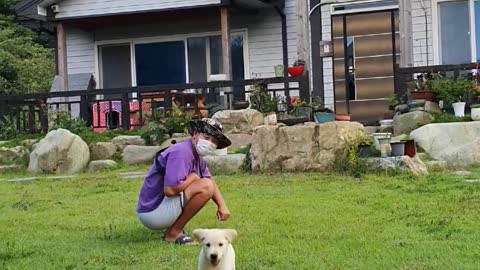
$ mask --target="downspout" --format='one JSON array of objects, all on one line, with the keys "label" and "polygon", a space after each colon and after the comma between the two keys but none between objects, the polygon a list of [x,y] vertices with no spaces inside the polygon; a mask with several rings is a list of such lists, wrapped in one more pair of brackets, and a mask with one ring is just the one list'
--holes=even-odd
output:
[{"label": "downspout", "polygon": [[428,32],[428,22],[427,9],[425,5],[424,0],[420,0],[421,6],[424,12],[425,26],[425,34],[426,56],[426,64],[428,67],[429,63],[429,55]]},{"label": "downspout", "polygon": [[[288,56],[288,41],[287,28],[287,24],[286,15],[282,9],[275,5],[275,9],[281,18],[282,38],[283,59],[284,71],[284,77],[288,79],[288,72],[287,68],[289,63],[287,62],[289,61]],[[289,84],[290,83],[286,82],[284,84],[285,95],[286,99],[286,103],[289,104],[290,101]]]}]

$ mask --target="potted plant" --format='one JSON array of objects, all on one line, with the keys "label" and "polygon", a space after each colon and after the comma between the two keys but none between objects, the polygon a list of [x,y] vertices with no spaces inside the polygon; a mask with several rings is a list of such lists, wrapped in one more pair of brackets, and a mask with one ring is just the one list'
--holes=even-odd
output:
[{"label": "potted plant", "polygon": [[397,137],[400,141],[401,141],[405,142],[404,151],[404,155],[408,156],[412,158],[415,157],[416,153],[416,144],[414,140],[411,136],[404,134],[401,135]]},{"label": "potted plant", "polygon": [[335,119],[335,115],[332,110],[329,109],[324,107],[322,101],[320,97],[313,97],[310,106],[312,109],[313,119],[317,124],[321,124],[334,121]]},{"label": "potted plant", "polygon": [[394,156],[404,156],[405,154],[405,145],[406,143],[407,142],[399,140],[401,141],[397,141],[391,142],[391,155]]},{"label": "potted plant", "polygon": [[408,91],[411,99],[423,99],[427,101],[434,101],[434,94],[431,87],[433,81],[440,78],[440,74],[436,73],[424,73],[417,76],[416,80],[408,83],[407,84]]},{"label": "potted plant", "polygon": [[471,106],[471,116],[472,120],[476,121],[480,121],[480,104],[475,104]]},{"label": "potted plant", "polygon": [[370,156],[371,148],[373,144],[373,137],[363,134],[357,138],[356,141],[357,144],[359,157],[366,158]]},{"label": "potted plant", "polygon": [[251,87],[250,100],[251,108],[256,110],[260,112],[264,115],[265,124],[272,125],[277,125],[277,117],[276,113],[278,104],[278,98],[271,95],[267,93],[265,86],[259,85],[255,85]]},{"label": "potted plant", "polygon": [[304,71],[305,61],[303,60],[298,60],[294,63],[293,67],[288,67],[287,70],[290,75],[290,76],[295,77],[302,75]]},{"label": "potted plant", "polygon": [[475,84],[473,80],[464,78],[460,76],[455,79],[447,78],[440,79],[432,81],[432,90],[438,99],[442,100],[444,108],[453,108],[456,117],[463,117],[465,113],[465,104],[464,99],[468,96],[470,89],[474,88]]}]

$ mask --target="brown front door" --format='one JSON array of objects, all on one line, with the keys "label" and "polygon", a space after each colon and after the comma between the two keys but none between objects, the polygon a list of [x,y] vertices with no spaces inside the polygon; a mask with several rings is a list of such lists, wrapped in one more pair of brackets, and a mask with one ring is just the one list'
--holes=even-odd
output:
[{"label": "brown front door", "polygon": [[335,109],[337,114],[350,114],[353,121],[372,122],[382,120],[388,109],[388,105],[384,98],[394,94],[394,68],[398,60],[400,51],[399,46],[399,23],[397,10],[384,11],[354,14],[348,14],[336,15],[332,17],[334,52]]}]

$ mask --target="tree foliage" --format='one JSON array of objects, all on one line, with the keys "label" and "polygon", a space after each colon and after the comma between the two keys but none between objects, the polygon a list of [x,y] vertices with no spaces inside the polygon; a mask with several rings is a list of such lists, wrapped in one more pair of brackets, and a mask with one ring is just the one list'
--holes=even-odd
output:
[{"label": "tree foliage", "polygon": [[11,6],[16,1],[12,0],[0,0],[0,94],[29,93],[49,90],[54,76],[54,63],[53,50],[45,47],[39,43],[40,35],[16,23]]}]

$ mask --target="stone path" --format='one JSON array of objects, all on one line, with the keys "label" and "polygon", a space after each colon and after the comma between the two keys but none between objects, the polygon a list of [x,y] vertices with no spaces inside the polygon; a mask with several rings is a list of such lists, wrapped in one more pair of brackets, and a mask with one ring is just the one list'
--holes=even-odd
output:
[{"label": "stone path", "polygon": [[127,172],[119,173],[118,175],[123,179],[129,180],[138,179],[143,179],[145,172],[143,171],[135,171],[131,172]]}]

